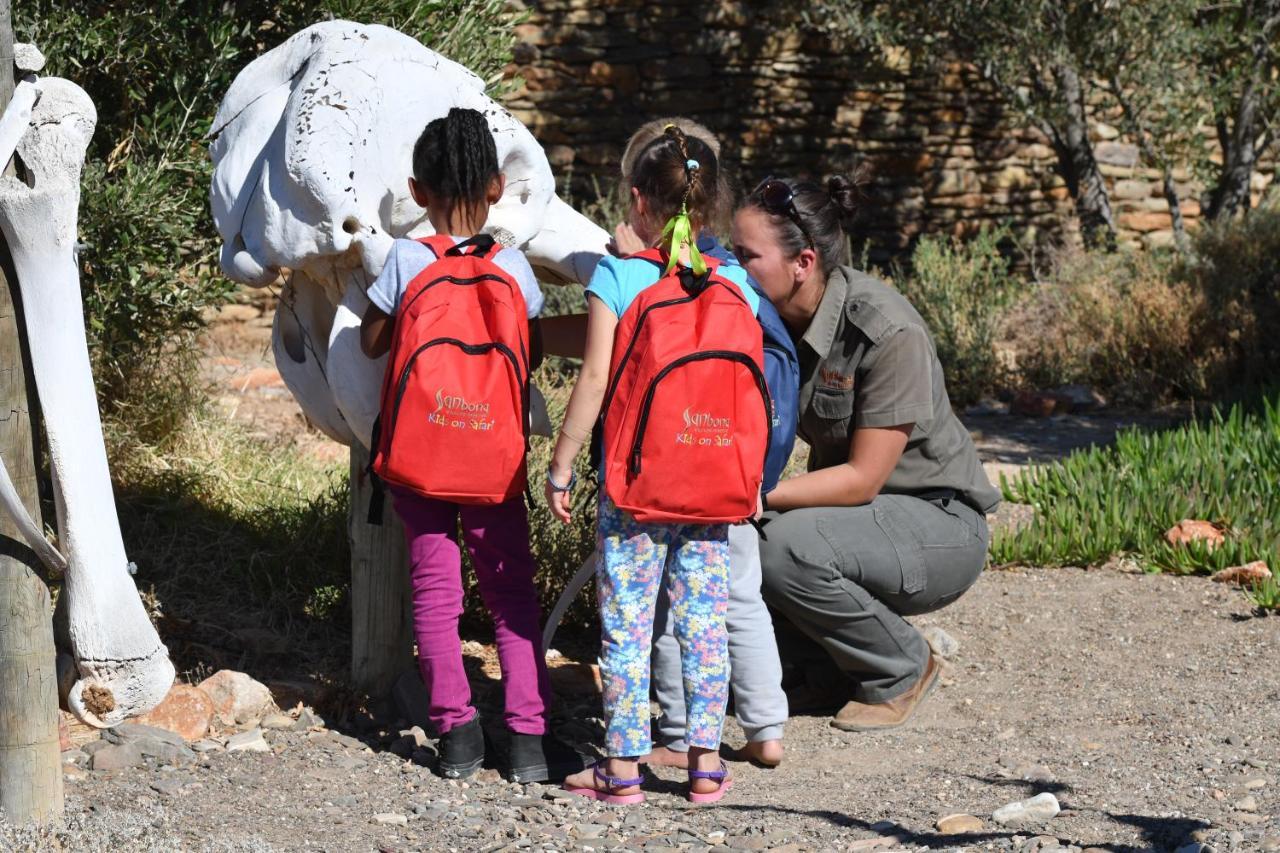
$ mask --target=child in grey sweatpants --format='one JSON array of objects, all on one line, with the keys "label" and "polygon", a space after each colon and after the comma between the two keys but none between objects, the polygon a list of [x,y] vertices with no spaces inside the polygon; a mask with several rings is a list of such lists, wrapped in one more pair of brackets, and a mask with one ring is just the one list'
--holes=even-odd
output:
[{"label": "child in grey sweatpants", "polygon": [[[781,760],[783,728],[788,716],[787,698],[781,687],[782,671],[771,618],[761,596],[761,569],[758,534],[752,525],[742,524],[729,527],[730,559],[730,596],[727,617],[730,681],[738,720],[747,737],[745,756],[766,765],[777,765]],[[651,763],[682,765],[688,748],[684,741],[686,708],[679,648],[668,612],[669,604],[663,583],[656,608],[651,673],[661,712],[657,728],[657,744],[649,759]]]}]

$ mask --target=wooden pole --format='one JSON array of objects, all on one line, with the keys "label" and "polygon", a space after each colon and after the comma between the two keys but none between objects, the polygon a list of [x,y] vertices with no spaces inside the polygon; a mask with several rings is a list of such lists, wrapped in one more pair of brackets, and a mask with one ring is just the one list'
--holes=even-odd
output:
[{"label": "wooden pole", "polygon": [[406,545],[402,526],[387,494],[381,526],[368,524],[368,516],[371,487],[364,472],[368,464],[368,453],[357,445],[350,451],[350,505],[348,519],[348,533],[351,553],[352,649],[352,686],[372,697],[382,698],[388,695],[398,677],[413,666],[413,643]]},{"label": "wooden pole", "polygon": [[[22,541],[13,521],[0,515],[0,807],[9,823],[20,825],[62,820],[63,794],[59,746],[55,656],[49,591],[35,572],[39,559]],[[0,457],[33,519],[41,519],[38,491],[38,414],[21,308],[21,298],[7,245],[0,244]],[[9,0],[0,0],[0,112],[10,103],[14,88],[13,35]],[[5,174],[13,174],[12,164],[5,164]]]}]

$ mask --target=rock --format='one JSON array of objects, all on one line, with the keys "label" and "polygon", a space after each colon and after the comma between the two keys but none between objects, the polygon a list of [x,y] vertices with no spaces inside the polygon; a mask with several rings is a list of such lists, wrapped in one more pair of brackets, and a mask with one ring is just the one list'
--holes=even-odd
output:
[{"label": "rock", "polygon": [[358,804],[358,799],[353,795],[340,795],[332,799],[332,804],[342,808],[355,808]]},{"label": "rock", "polygon": [[136,742],[117,744],[108,744],[93,753],[91,760],[91,769],[106,771],[135,767],[141,764],[143,758],[141,750]]},{"label": "rock", "polygon": [[1185,519],[1176,524],[1165,533],[1165,539],[1171,545],[1183,545],[1193,542],[1203,542],[1207,550],[1212,551],[1225,540],[1222,526],[1208,521]]},{"label": "rock", "polygon": [[187,742],[177,733],[166,729],[134,722],[125,722],[104,731],[104,738],[114,743],[126,743],[148,739],[167,743],[176,747],[185,748]]},{"label": "rock", "polygon": [[1017,393],[1010,405],[1011,414],[1027,417],[1047,417],[1055,413],[1059,404],[1057,398],[1047,393],[1027,391],[1023,390]]},{"label": "rock", "polygon": [[197,753],[204,753],[220,750],[224,747],[219,741],[204,739],[195,742],[190,745],[190,748]]},{"label": "rock", "polygon": [[949,815],[941,818],[936,822],[936,829],[943,834],[956,834],[980,831],[983,827],[982,821],[974,816],[962,813]]},{"label": "rock", "polygon": [[1106,406],[1106,399],[1095,390],[1087,386],[1078,384],[1069,384],[1056,387],[1050,393],[1057,401],[1056,411],[1066,411],[1072,413],[1080,413],[1092,411]]},{"label": "rock", "polygon": [[151,783],[151,789],[165,796],[171,796],[179,792],[182,788],[183,784],[180,780],[171,778],[161,778]]},{"label": "rock", "polygon": [[1252,795],[1247,795],[1232,805],[1237,811],[1248,812],[1256,812],[1258,809],[1258,804],[1256,798]]},{"label": "rock", "polygon": [[1266,562],[1260,560],[1243,565],[1226,568],[1214,573],[1210,579],[1215,582],[1235,584],[1241,586],[1252,586],[1272,578],[1272,573]]},{"label": "rock", "polygon": [[64,780],[75,781],[85,778],[88,774],[84,767],[74,764],[67,764],[62,767]]},{"label": "rock", "polygon": [[1001,826],[1027,825],[1047,822],[1060,812],[1060,806],[1056,797],[1051,793],[1046,792],[1025,800],[1010,803],[994,811],[991,818]]},{"label": "rock", "polygon": [[1280,851],[1280,836],[1266,836],[1261,839],[1259,846],[1260,850],[1272,853],[1276,851]]},{"label": "rock", "polygon": [[952,659],[959,652],[960,643],[939,626],[928,626],[922,632],[924,637],[935,654],[945,659]]},{"label": "rock", "polygon": [[306,731],[317,728],[323,728],[326,722],[317,714],[309,708],[303,708],[299,713],[297,718],[294,723],[293,728],[294,731]]},{"label": "rock", "polygon": [[504,781],[501,774],[496,768],[486,768],[476,773],[473,778],[475,782],[485,784],[494,784]]},{"label": "rock", "polygon": [[1268,780],[1263,777],[1254,777],[1245,781],[1243,785],[1246,790],[1254,790],[1262,788],[1268,784]]},{"label": "rock", "polygon": [[430,696],[416,668],[404,672],[397,680],[392,691],[392,698],[398,714],[404,719],[424,729],[431,725],[426,712],[430,703]]},{"label": "rock", "polygon": [[91,756],[98,751],[111,745],[111,743],[102,739],[85,744],[81,748],[82,751]]},{"label": "rock", "polygon": [[265,686],[244,673],[230,670],[221,670],[203,681],[198,687],[206,693],[212,701],[216,715],[222,724],[228,726],[242,726],[260,718],[276,709],[270,692]]},{"label": "rock", "polygon": [[898,844],[899,840],[895,837],[882,837],[878,838],[864,839],[851,842],[845,845],[844,849],[848,851],[869,851],[892,847]]},{"label": "rock", "polygon": [[228,741],[226,747],[227,752],[247,751],[252,752],[270,752],[271,749],[265,738],[261,729],[255,728],[248,731],[233,735]]},{"label": "rock", "polygon": [[1194,842],[1177,848],[1176,853],[1213,853],[1213,848],[1208,844],[1201,842]]},{"label": "rock", "polygon": [[195,753],[183,744],[177,744],[151,737],[146,737],[134,741],[143,755],[154,758],[162,765],[185,766],[194,762],[196,757]]},{"label": "rock", "polygon": [[265,730],[289,730],[293,728],[295,724],[295,720],[290,716],[283,714],[270,714],[262,720],[261,728]]},{"label": "rock", "polygon": [[213,702],[205,692],[197,687],[185,684],[175,684],[161,703],[151,711],[137,718],[135,722],[177,733],[187,742],[198,740],[206,734],[213,719],[215,711]]},{"label": "rock", "polygon": [[600,824],[584,823],[574,825],[572,831],[577,837],[585,839],[596,839],[601,837],[607,832],[608,827]]},{"label": "rock", "polygon": [[41,51],[34,44],[14,42],[13,46],[15,67],[21,73],[37,73],[44,68],[46,60]]},{"label": "rock", "polygon": [[381,813],[373,815],[373,822],[381,824],[399,826],[407,826],[408,820],[406,816],[398,813]]}]

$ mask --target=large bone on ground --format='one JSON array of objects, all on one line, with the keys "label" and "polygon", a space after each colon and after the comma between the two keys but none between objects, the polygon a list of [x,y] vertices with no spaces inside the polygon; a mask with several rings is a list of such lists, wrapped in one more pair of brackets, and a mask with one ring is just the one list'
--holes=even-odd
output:
[{"label": "large bone on ground", "polygon": [[114,500],[86,344],[79,280],[74,252],[81,166],[97,118],[93,105],[82,89],[68,81],[47,77],[38,83],[40,96],[17,151],[31,176],[30,185],[12,177],[0,177],[0,227],[11,251],[23,300],[27,333],[54,474],[59,546],[68,563],[64,591],[68,600],[70,636],[79,676],[67,699],[73,712],[85,722],[104,727],[149,710],[163,699],[174,679],[174,668],[142,604],[128,570]]}]

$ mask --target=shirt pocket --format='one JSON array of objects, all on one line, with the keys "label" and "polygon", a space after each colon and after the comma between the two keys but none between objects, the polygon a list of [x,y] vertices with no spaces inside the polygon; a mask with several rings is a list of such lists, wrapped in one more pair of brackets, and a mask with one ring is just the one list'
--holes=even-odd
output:
[{"label": "shirt pocket", "polygon": [[806,426],[806,431],[811,439],[811,443],[825,451],[829,452],[837,448],[847,449],[850,439],[850,429],[856,395],[851,391],[833,391],[820,388],[815,391],[810,403]]}]

